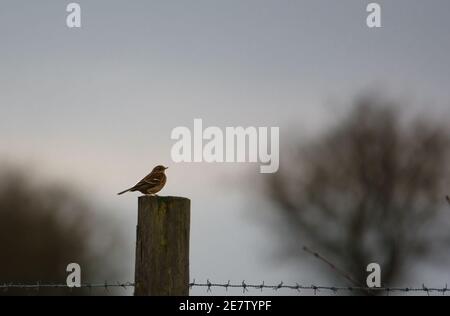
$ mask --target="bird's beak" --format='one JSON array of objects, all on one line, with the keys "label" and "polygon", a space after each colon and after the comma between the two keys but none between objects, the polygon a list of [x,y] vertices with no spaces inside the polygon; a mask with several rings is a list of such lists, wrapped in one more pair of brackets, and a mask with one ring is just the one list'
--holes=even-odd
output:
[{"label": "bird's beak", "polygon": [[170,167],[165,167],[165,170],[169,168]]}]

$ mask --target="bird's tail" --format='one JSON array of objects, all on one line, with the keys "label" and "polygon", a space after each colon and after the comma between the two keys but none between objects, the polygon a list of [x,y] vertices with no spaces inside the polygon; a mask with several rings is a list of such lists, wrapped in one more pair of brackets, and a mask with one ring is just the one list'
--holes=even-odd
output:
[{"label": "bird's tail", "polygon": [[120,195],[125,193],[133,189],[131,188],[128,189],[121,192],[117,193],[117,195]]}]

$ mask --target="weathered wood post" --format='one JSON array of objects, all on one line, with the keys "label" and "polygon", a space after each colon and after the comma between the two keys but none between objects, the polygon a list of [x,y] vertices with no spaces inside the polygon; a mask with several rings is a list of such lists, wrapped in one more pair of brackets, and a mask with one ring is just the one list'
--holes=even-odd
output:
[{"label": "weathered wood post", "polygon": [[189,247],[190,225],[190,199],[179,197],[141,196],[138,202],[138,216],[135,271],[135,290],[134,295],[138,296],[147,295],[172,295],[185,296],[189,295]]}]

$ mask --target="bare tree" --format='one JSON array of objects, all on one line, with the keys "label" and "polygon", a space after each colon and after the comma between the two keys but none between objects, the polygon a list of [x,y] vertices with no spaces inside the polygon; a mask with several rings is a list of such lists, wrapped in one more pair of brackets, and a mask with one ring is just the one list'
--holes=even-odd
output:
[{"label": "bare tree", "polygon": [[[118,241],[117,232],[107,220],[102,220],[100,227],[96,219],[97,215],[93,206],[72,190],[65,184],[52,185],[42,179],[37,180],[28,172],[9,166],[0,171],[0,243],[0,284],[7,283],[59,283],[65,284],[67,275],[66,268],[67,264],[74,262],[80,264],[82,269],[81,273],[83,282],[102,282],[107,278],[115,279],[116,271],[114,264],[108,263],[106,253],[112,257],[114,242]],[[22,290],[0,291],[0,295],[45,294],[89,294],[86,290],[42,289],[38,292]],[[94,246],[94,234],[101,232],[106,235],[109,242],[104,243],[105,247],[100,248],[98,243]],[[91,294],[105,294],[98,291]]]},{"label": "bare tree", "polygon": [[424,119],[403,120],[398,108],[391,104],[386,104],[373,98],[365,98],[357,101],[349,116],[328,132],[302,147],[283,162],[282,169],[269,180],[268,187],[271,199],[278,207],[279,213],[290,228],[286,243],[288,252],[298,253],[304,243],[312,246],[364,285],[366,276],[365,268],[369,262],[378,262],[382,268],[382,280],[384,285],[391,285],[405,276],[405,265],[412,266],[414,259],[435,255],[450,245],[450,230],[440,223],[450,217],[445,201],[450,152],[450,135],[446,127]]}]

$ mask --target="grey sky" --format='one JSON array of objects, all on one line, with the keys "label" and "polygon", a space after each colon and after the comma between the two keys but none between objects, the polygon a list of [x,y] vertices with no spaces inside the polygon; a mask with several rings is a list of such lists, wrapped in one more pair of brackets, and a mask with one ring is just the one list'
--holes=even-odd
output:
[{"label": "grey sky", "polygon": [[[188,196],[193,200],[192,277],[225,281],[233,278],[251,280],[289,280],[294,267],[273,262],[269,258],[277,243],[268,228],[247,216],[250,199],[260,199],[255,190],[247,190],[252,183],[238,180],[244,174],[260,179],[257,166],[186,164],[173,165],[170,161],[170,131],[177,126],[192,126],[193,118],[203,118],[205,126],[281,126],[281,142],[292,135],[292,126],[316,130],[332,119],[337,105],[327,104],[331,99],[342,105],[364,89],[380,87],[398,97],[411,96],[439,112],[448,109],[450,74],[450,2],[446,0],[421,1],[415,0],[378,1],[382,6],[382,29],[368,29],[365,24],[367,1],[354,0],[328,1],[311,0],[149,1],[78,1],[82,8],[82,29],[67,29],[65,7],[70,1],[42,1],[0,0],[0,158],[22,163],[41,164],[39,172],[61,178],[69,176],[76,185],[91,191],[91,197],[121,212],[113,215],[126,223],[123,228],[130,240],[134,239],[136,197],[131,195],[118,199],[114,193],[139,179],[156,163],[170,164],[168,185],[163,194]],[[309,270],[303,280],[311,283]],[[127,270],[132,277],[132,265]]]}]

